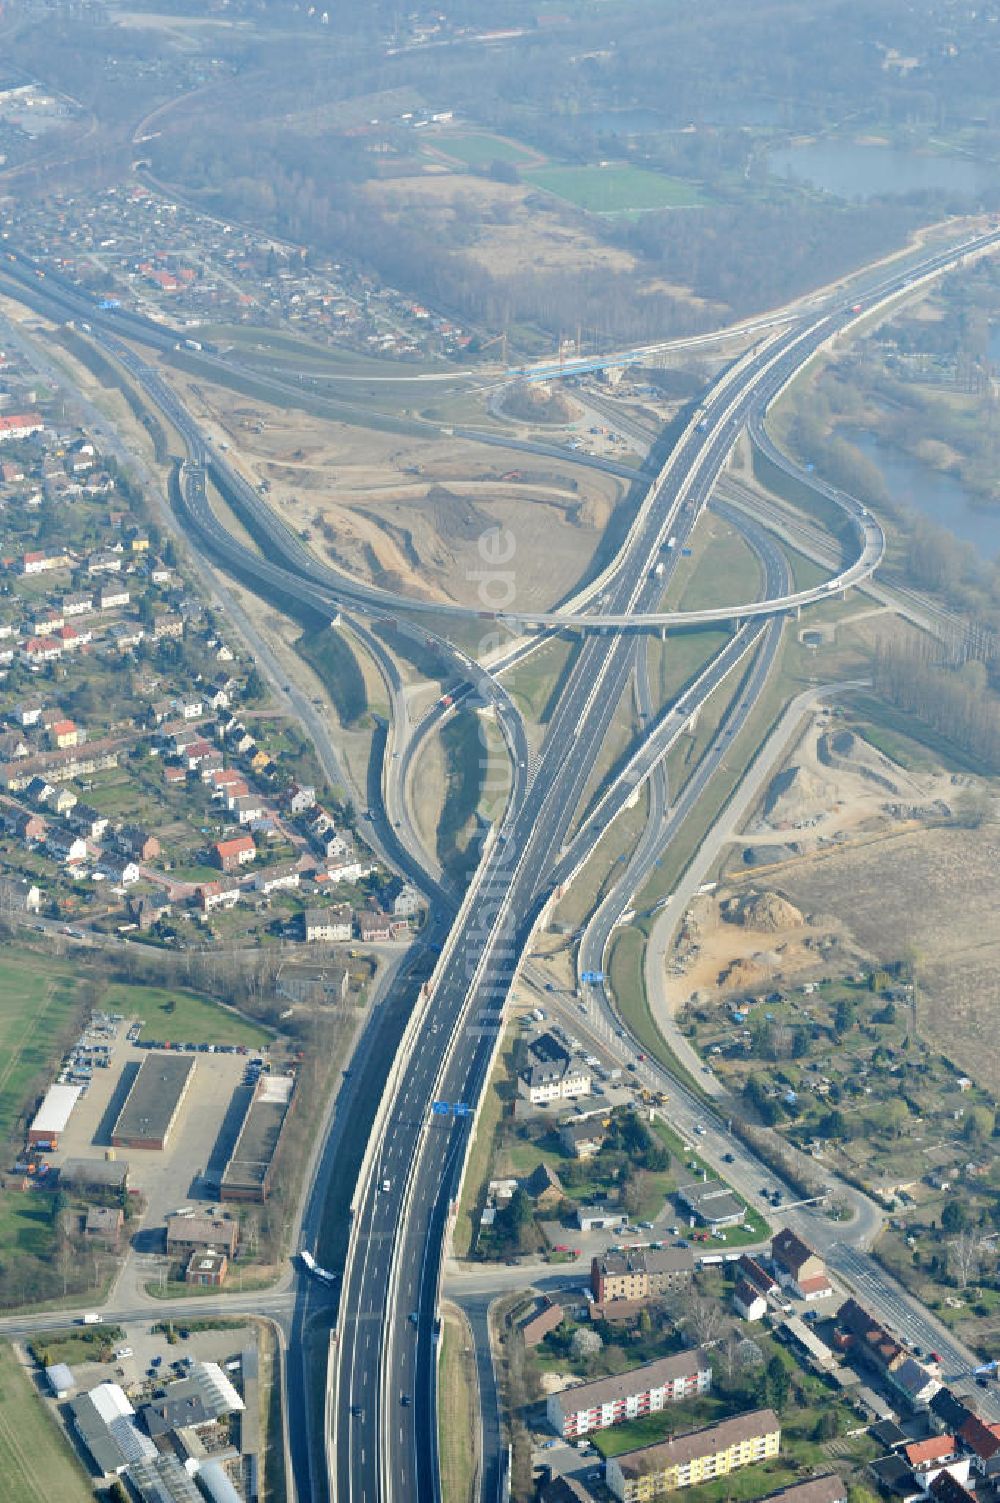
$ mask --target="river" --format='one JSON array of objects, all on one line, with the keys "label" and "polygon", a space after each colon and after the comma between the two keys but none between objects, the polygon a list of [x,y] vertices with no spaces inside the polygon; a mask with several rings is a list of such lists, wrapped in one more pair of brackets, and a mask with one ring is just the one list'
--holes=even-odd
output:
[{"label": "river", "polygon": [[981,558],[1000,558],[1000,506],[978,506],[960,481],[953,476],[938,471],[898,449],[882,443],[870,431],[851,428],[841,428],[838,434],[858,448],[880,472],[892,499],[949,531],[975,548]]},{"label": "river", "polygon": [[849,200],[866,200],[877,196],[902,194],[930,190],[962,194],[975,199],[985,188],[1000,182],[1000,175],[994,167],[963,156],[930,154],[884,146],[825,140],[804,145],[776,148],[767,154],[767,164],[772,176],[804,182],[824,192]]}]

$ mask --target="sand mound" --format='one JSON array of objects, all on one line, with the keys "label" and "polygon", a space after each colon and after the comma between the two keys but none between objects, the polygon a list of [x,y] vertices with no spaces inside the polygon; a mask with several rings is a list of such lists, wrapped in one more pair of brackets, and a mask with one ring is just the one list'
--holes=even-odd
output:
[{"label": "sand mound", "polygon": [[751,990],[761,986],[767,982],[771,974],[771,969],[749,958],[738,958],[718,972],[718,986],[741,990]]},{"label": "sand mound", "polygon": [[728,922],[738,924],[745,928],[771,932],[802,925],[804,921],[802,912],[778,893],[770,890],[752,891],[728,899],[721,906],[721,916]]},{"label": "sand mound", "polygon": [[507,394],[504,401],[504,409],[509,415],[531,422],[564,423],[572,421],[580,416],[580,408],[568,399],[563,392],[553,389],[546,385],[521,383],[513,387]]},{"label": "sand mound", "polygon": [[816,750],[819,762],[833,769],[850,772],[871,782],[897,796],[902,792],[897,778],[898,770],[893,763],[869,743],[851,731],[842,729],[834,732],[826,732],[818,738]]},{"label": "sand mound", "polygon": [[765,798],[764,809],[765,815],[772,825],[798,825],[815,817],[817,809],[831,807],[836,797],[834,786],[807,767],[796,765],[783,770],[771,781]]}]

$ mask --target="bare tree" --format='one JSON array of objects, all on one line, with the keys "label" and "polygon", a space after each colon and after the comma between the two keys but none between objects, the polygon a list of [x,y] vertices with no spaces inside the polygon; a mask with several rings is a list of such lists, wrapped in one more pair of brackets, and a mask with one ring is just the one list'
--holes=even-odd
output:
[{"label": "bare tree", "polygon": [[984,1245],[980,1234],[973,1230],[966,1230],[959,1233],[948,1245],[948,1260],[950,1268],[957,1280],[960,1288],[964,1290],[975,1278],[979,1270],[984,1251]]},{"label": "bare tree", "polygon": [[719,1337],[723,1323],[722,1308],[718,1302],[694,1292],[686,1303],[683,1321],[686,1329],[697,1345],[708,1345],[714,1343]]}]

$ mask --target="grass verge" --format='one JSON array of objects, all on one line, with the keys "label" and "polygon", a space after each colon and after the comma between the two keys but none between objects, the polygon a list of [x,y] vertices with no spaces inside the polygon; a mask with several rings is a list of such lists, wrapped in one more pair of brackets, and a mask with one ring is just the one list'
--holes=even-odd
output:
[{"label": "grass verge", "polygon": [[445,1307],[442,1319],[442,1349],[440,1358],[438,1419],[441,1492],[443,1503],[472,1503],[478,1466],[476,1440],[478,1430],[477,1381],[472,1346],[472,1338],[463,1315],[452,1307]]},{"label": "grass verge", "polygon": [[335,628],[326,628],[302,634],[296,643],[296,649],[318,676],[329,694],[343,726],[348,727],[358,726],[368,709],[368,696],[363,672],[356,656],[343,635]]},{"label": "grass verge", "polygon": [[66,1439],[51,1416],[9,1347],[0,1348],[0,1474],[4,1503],[92,1503],[93,1492]]}]

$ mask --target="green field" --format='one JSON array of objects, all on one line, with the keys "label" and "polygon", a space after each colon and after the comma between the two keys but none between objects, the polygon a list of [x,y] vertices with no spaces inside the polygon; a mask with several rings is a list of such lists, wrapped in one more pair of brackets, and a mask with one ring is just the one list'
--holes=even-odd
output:
[{"label": "green field", "polygon": [[69,1445],[50,1416],[9,1348],[0,1347],[0,1473],[4,1503],[86,1503],[93,1498],[92,1488],[74,1458]]},{"label": "green field", "polygon": [[432,149],[474,167],[488,167],[493,161],[500,161],[518,166],[539,159],[535,153],[506,138],[486,133],[471,133],[432,139],[428,143]]},{"label": "green field", "polygon": [[684,181],[628,165],[607,167],[587,166],[544,167],[524,172],[525,182],[592,213],[626,215],[670,208],[697,207],[706,201],[696,187]]},{"label": "green field", "polygon": [[109,1011],[139,1018],[144,1023],[143,1034],[165,1042],[218,1043],[246,1044],[255,1047],[268,1043],[270,1036],[264,1028],[244,1020],[206,998],[186,990],[133,986],[115,983],[108,987],[101,999],[101,1006]]},{"label": "green field", "polygon": [[54,1050],[71,1026],[75,1003],[75,983],[68,967],[61,969],[46,966],[38,957],[25,954],[17,955],[8,951],[0,961],[0,1138],[5,1138],[16,1124],[18,1116],[34,1086],[45,1085]]}]

